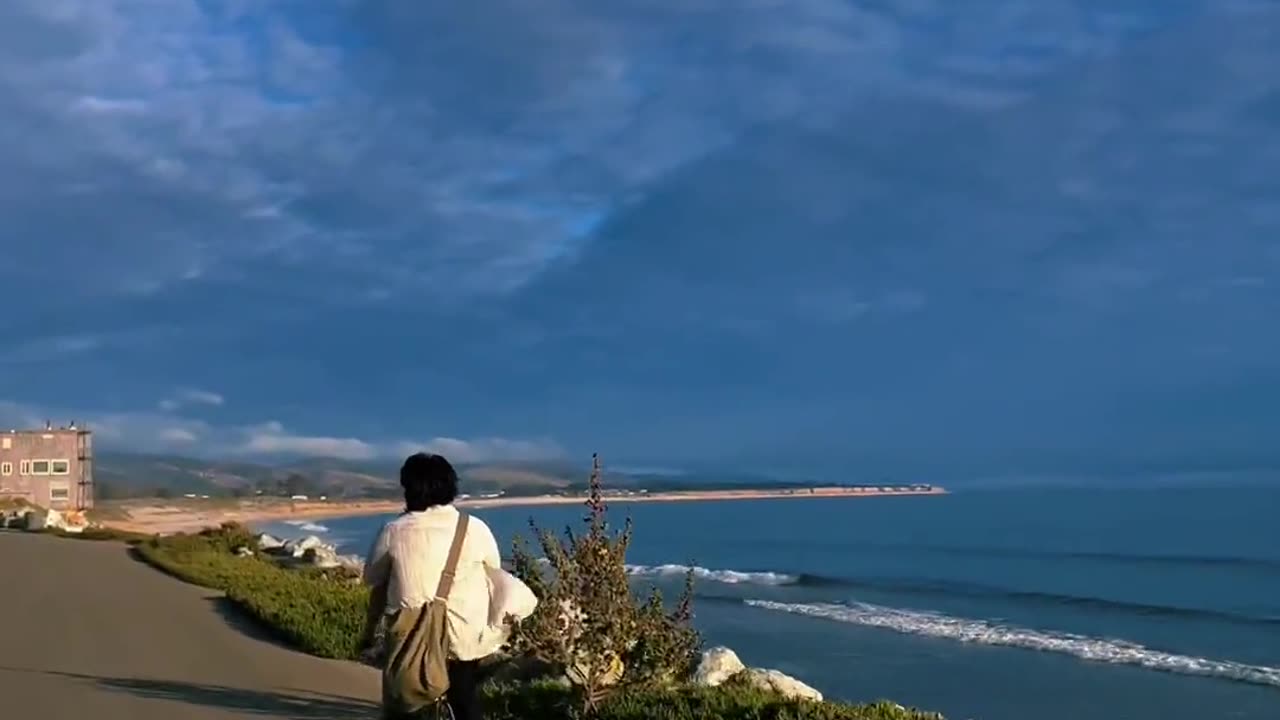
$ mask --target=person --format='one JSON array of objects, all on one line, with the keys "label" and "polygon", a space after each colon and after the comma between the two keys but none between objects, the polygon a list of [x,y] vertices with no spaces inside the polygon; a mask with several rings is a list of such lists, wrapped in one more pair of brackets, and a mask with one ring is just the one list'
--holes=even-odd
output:
[{"label": "person", "polygon": [[[458,493],[458,475],[445,457],[420,452],[406,458],[399,473],[404,495],[406,512],[385,524],[370,548],[364,571],[364,582],[371,587],[371,602],[364,635],[365,648],[372,646],[381,620],[401,610],[422,607],[432,600],[447,559],[460,512],[452,505]],[[457,720],[481,720],[478,702],[479,660],[492,652],[489,623],[490,600],[487,569],[502,567],[497,542],[490,528],[480,519],[470,516],[451,590],[447,597],[450,656],[448,662],[449,689],[444,697]]]}]

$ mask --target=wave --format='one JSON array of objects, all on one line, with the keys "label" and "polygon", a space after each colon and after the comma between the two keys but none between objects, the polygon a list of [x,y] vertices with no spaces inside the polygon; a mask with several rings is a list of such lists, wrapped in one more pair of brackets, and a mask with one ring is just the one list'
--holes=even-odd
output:
[{"label": "wave", "polygon": [[325,533],[329,531],[329,528],[323,525],[304,520],[290,520],[283,523],[306,532],[317,533]]},{"label": "wave", "polygon": [[1076,607],[1097,611],[1146,616],[1218,621],[1244,625],[1280,625],[1280,617],[1261,617],[1227,611],[1155,604],[1049,592],[1015,590],[994,586],[943,580],[870,579],[866,580],[849,580],[847,585],[852,588],[931,596],[963,597],[1012,601],[1016,603],[1063,607]]},{"label": "wave", "polygon": [[763,600],[745,600],[746,605],[757,608],[891,630],[901,633],[955,640],[960,642],[1013,647],[1065,654],[1092,661],[1135,666],[1174,673],[1214,677],[1265,686],[1280,687],[1280,668],[1255,665],[1183,655],[1156,650],[1131,642],[1058,632],[1038,630],[929,612],[891,608],[865,603],[836,604],[824,603],[786,603]]},{"label": "wave", "polygon": [[1038,549],[998,548],[977,546],[885,545],[883,549],[910,550],[914,549],[941,554],[986,557],[999,557],[1041,559],[1070,559],[1133,565],[1150,565],[1196,567],[1218,567],[1248,569],[1257,571],[1280,572],[1280,559],[1237,556],[1132,553],[1097,551],[1069,551]]},{"label": "wave", "polygon": [[730,584],[751,584],[776,586],[799,585],[807,577],[803,575],[765,571],[714,570],[702,567],[672,564],[654,566],[638,565],[627,565],[626,570],[632,577],[682,577],[692,571],[695,579]]},{"label": "wave", "polygon": [[1152,604],[1086,596],[1034,591],[1020,591],[998,587],[944,580],[921,580],[890,578],[841,578],[803,573],[715,569],[677,564],[657,565],[627,565],[627,572],[634,577],[649,578],[681,578],[691,570],[696,580],[735,585],[789,586],[798,587],[838,587],[915,595],[980,598],[1046,606],[1077,607],[1097,611],[1149,616],[1217,621],[1243,625],[1280,625],[1280,617],[1261,617],[1224,611]]}]

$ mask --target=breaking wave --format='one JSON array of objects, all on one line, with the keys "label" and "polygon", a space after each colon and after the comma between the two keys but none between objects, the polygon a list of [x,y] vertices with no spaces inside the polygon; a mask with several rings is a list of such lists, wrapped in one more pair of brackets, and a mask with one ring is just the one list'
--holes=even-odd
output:
[{"label": "breaking wave", "polygon": [[1013,647],[1066,654],[1090,661],[1137,666],[1166,672],[1214,677],[1265,686],[1280,687],[1280,668],[1254,665],[1182,655],[1157,650],[1122,640],[1098,638],[1068,633],[1032,629],[923,611],[898,609],[863,603],[838,604],[824,603],[785,603],[763,600],[745,600],[747,606],[896,631],[900,633],[948,639],[968,643]]},{"label": "breaking wave", "polygon": [[657,565],[627,565],[627,573],[636,578],[681,578],[692,569],[695,580],[732,585],[744,585],[814,587],[839,587],[926,596],[986,598],[1040,606],[1076,607],[1093,611],[1143,616],[1172,617],[1193,620],[1226,622],[1234,624],[1272,626],[1280,624],[1280,617],[1264,617],[1217,610],[1162,605],[1047,592],[1014,590],[1000,587],[944,580],[897,578],[838,578],[802,573],[716,569],[678,564]]},{"label": "breaking wave", "polygon": [[675,564],[665,564],[656,566],[636,565],[626,565],[627,573],[634,577],[660,578],[665,577],[682,577],[692,570],[695,579],[728,584],[750,584],[776,586],[807,584],[811,576],[767,571],[751,571],[721,570]]},{"label": "breaking wave", "polygon": [[305,532],[318,533],[324,533],[329,531],[329,528],[323,525],[303,520],[290,520],[283,523],[289,525]]}]

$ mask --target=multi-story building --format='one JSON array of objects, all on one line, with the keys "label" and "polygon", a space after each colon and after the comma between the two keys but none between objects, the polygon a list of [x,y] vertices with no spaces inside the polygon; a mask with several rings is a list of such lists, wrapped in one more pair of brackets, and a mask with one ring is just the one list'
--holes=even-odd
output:
[{"label": "multi-story building", "polygon": [[84,510],[92,507],[94,496],[91,432],[72,423],[66,427],[54,428],[50,423],[42,430],[16,430],[0,431],[0,499],[22,499],[39,506],[61,510]]}]

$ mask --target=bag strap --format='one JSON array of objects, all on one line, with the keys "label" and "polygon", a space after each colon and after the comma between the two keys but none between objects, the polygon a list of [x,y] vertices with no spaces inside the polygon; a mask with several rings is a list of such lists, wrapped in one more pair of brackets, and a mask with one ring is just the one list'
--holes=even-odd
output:
[{"label": "bag strap", "polygon": [[469,518],[466,513],[459,512],[456,527],[445,565],[442,571],[435,596],[439,600],[446,600],[453,584],[462,549]]}]

